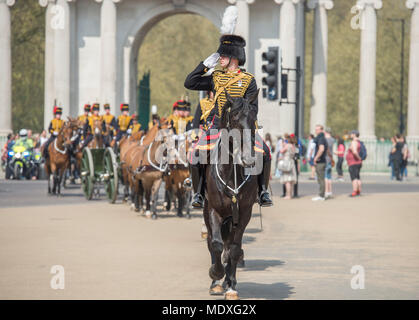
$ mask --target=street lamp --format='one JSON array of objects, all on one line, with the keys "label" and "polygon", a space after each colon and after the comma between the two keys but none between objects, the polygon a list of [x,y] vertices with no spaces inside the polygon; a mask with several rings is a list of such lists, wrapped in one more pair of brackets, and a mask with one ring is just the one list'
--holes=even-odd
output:
[{"label": "street lamp", "polygon": [[400,22],[401,24],[401,64],[400,85],[400,120],[399,131],[402,135],[405,129],[404,121],[403,108],[404,76],[404,41],[405,19],[397,18],[391,18],[387,19],[387,20],[395,22]]}]

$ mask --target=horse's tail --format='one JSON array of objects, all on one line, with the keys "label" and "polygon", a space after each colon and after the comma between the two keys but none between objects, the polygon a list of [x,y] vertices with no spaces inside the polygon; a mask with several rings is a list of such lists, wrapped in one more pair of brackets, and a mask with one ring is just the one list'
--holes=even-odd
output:
[{"label": "horse's tail", "polygon": [[223,241],[225,241],[228,237],[230,233],[232,230],[233,225],[233,221],[232,216],[230,216],[223,220],[221,227],[221,233]]}]

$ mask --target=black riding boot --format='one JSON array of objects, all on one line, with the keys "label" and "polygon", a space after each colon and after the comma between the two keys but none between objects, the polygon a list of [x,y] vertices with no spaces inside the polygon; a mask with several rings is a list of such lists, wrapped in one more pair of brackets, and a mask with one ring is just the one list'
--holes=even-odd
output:
[{"label": "black riding boot", "polygon": [[203,208],[204,201],[203,190],[204,190],[203,185],[204,184],[203,179],[203,175],[202,170],[199,164],[197,165],[192,165],[190,166],[191,170],[192,181],[194,192],[194,193],[192,201],[192,206],[196,208]]},{"label": "black riding boot", "polygon": [[269,183],[270,176],[271,160],[269,160],[264,162],[263,166],[263,170],[261,174],[260,173],[258,177],[259,193],[259,203],[262,207],[266,207],[274,205],[273,204],[272,200],[271,200],[269,192],[267,190]]}]

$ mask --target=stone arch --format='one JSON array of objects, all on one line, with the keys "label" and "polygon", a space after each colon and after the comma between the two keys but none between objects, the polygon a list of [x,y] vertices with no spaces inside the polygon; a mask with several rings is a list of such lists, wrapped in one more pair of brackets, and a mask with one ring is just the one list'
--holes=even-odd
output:
[{"label": "stone arch", "polygon": [[129,101],[132,110],[137,110],[137,94],[136,89],[138,81],[138,53],[141,45],[147,34],[157,23],[166,18],[176,14],[197,14],[209,19],[218,29],[221,24],[222,13],[225,7],[221,5],[214,10],[214,6],[207,7],[201,3],[187,3],[183,6],[177,7],[170,3],[158,4],[144,12],[138,15],[131,27],[124,37],[122,46],[118,55],[120,58],[118,63],[121,70],[118,83],[122,86],[117,89],[119,93],[120,101]]}]

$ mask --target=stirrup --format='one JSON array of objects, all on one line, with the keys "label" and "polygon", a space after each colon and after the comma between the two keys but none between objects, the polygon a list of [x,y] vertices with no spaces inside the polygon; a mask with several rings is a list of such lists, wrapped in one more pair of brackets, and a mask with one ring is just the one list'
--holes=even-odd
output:
[{"label": "stirrup", "polygon": [[260,192],[259,199],[259,205],[263,207],[268,207],[273,205],[273,201],[270,199],[270,195],[268,191],[264,190]]},{"label": "stirrup", "polygon": [[192,205],[195,208],[203,208],[203,205],[204,201],[203,196],[199,193],[197,193],[193,196]]}]

